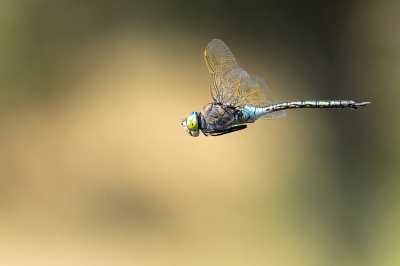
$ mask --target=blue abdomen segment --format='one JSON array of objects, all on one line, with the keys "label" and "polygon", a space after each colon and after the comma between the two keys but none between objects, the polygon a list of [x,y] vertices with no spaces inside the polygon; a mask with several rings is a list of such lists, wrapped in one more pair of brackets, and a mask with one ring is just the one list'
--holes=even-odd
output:
[{"label": "blue abdomen segment", "polygon": [[263,107],[254,107],[246,105],[243,108],[242,112],[243,116],[243,122],[245,122],[249,123],[253,122],[259,118],[264,114],[266,114],[273,111],[273,110],[271,107],[274,105]]}]

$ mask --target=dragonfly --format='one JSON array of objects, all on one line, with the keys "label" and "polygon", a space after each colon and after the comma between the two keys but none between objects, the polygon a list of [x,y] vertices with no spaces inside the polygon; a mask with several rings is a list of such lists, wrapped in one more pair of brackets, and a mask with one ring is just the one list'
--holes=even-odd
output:
[{"label": "dragonfly", "polygon": [[247,128],[247,123],[252,123],[259,119],[273,119],[285,117],[286,113],[286,109],[299,108],[349,108],[353,109],[370,104],[370,102],[363,102],[357,103],[351,100],[325,100],[297,101],[285,102],[274,104],[268,87],[262,78],[255,76],[250,76],[244,69],[240,68],[228,46],[222,41],[218,39],[214,39],[207,44],[204,53],[205,60],[211,77],[211,84],[210,88],[213,102],[206,104],[200,112],[193,112],[185,119],[181,123],[189,135],[198,138],[200,130],[206,136],[219,136],[238,131]]}]

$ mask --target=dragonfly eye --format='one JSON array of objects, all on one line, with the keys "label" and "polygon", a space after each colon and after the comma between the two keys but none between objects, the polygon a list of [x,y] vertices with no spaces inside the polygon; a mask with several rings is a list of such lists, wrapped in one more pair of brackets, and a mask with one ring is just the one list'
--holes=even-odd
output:
[{"label": "dragonfly eye", "polygon": [[197,131],[198,129],[198,116],[196,112],[192,112],[188,117],[186,123],[187,126],[189,130],[193,131]]}]

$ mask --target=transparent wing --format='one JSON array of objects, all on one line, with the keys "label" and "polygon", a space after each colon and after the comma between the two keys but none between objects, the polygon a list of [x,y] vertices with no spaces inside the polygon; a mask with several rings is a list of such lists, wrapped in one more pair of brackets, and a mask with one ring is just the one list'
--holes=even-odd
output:
[{"label": "transparent wing", "polygon": [[238,84],[235,95],[234,101],[236,101],[238,106],[242,106],[247,105],[257,107],[267,106],[273,104],[272,97],[268,88],[264,80],[256,76],[252,76],[243,80]]},{"label": "transparent wing", "polygon": [[[268,87],[262,78],[254,76],[249,76],[247,72],[244,69],[240,68],[228,46],[220,40],[214,39],[207,44],[205,51],[205,60],[211,76],[211,93],[214,101],[222,103],[231,106],[242,107],[246,105],[257,107],[261,107],[273,104],[273,101]],[[264,119],[271,119],[283,117],[285,116],[285,110],[275,112],[266,114],[267,115],[260,117]]]},{"label": "transparent wing", "polygon": [[211,93],[214,101],[226,104],[231,104],[230,100],[234,95],[238,85],[241,81],[249,76],[246,71],[240,68],[235,59],[232,53],[225,43],[218,39],[214,39],[207,44],[205,51],[205,60],[211,76]]},{"label": "transparent wing", "polygon": [[[257,107],[261,107],[271,105],[274,103],[269,89],[267,85],[262,78],[255,76],[251,76],[247,78],[242,80],[242,82],[238,84],[236,91],[232,100],[235,104],[235,106],[241,106],[241,107],[245,105]],[[280,118],[285,116],[285,110],[275,111],[276,112],[267,113],[259,118],[266,119],[271,119]]]},{"label": "transparent wing", "polygon": [[276,111],[265,114],[260,117],[261,119],[265,119],[268,120],[273,119],[282,118],[286,116],[286,111],[284,110],[278,110],[280,111]]}]

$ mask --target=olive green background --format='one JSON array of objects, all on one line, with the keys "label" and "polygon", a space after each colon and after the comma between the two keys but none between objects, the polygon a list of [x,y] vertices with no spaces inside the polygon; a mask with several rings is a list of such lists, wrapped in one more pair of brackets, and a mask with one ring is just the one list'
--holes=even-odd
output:
[{"label": "olive green background", "polygon": [[[0,4],[0,265],[270,265],[342,265],[385,266],[400,264],[400,130],[398,101],[400,94],[400,2],[387,0],[347,1],[153,1],[117,1],[3,0]],[[191,112],[198,111],[210,101],[209,76],[203,57],[204,46],[214,38],[222,39],[230,48],[239,64],[250,74],[264,78],[273,93],[275,102],[299,100],[338,100],[371,101],[372,105],[356,110],[305,109],[288,111],[284,119],[256,122],[243,131],[221,137],[190,138],[179,123]]]}]

